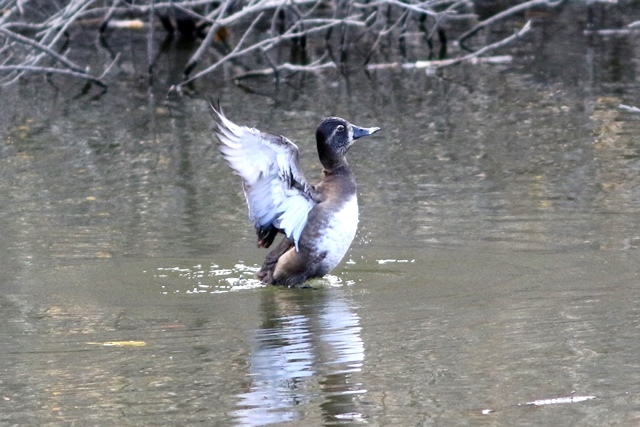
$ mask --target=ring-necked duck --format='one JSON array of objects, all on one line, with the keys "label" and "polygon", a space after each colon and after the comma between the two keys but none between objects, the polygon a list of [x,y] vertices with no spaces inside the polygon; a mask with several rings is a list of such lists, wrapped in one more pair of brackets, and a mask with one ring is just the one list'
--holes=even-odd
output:
[{"label": "ring-necked duck", "polygon": [[258,237],[258,247],[268,248],[280,232],[287,235],[267,256],[257,276],[263,283],[291,286],[299,285],[312,278],[324,276],[339,264],[346,253],[356,233],[358,220],[358,210],[355,178],[345,158],[345,154],[356,139],[373,134],[381,129],[377,127],[365,128],[352,125],[346,120],[336,117],[325,118],[317,127],[316,136],[318,154],[323,167],[324,177],[315,187],[308,183],[299,165],[297,146],[285,137],[236,124],[227,119],[220,108],[211,105],[213,117],[217,125],[216,134],[221,143],[219,149],[228,164],[242,179],[243,190],[248,204],[250,219],[254,222]]}]

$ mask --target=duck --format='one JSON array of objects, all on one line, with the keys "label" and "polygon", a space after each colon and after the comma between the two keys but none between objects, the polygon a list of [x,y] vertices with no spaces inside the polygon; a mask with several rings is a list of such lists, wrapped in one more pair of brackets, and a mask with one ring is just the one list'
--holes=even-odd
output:
[{"label": "duck", "polygon": [[346,254],[356,234],[358,223],[357,189],[354,173],[344,157],[355,141],[380,131],[379,127],[359,127],[340,117],[325,117],[318,126],[315,133],[318,156],[323,168],[323,177],[315,186],[309,183],[300,167],[298,147],[285,136],[236,124],[227,118],[220,107],[210,102],[211,113],[215,123],[214,132],[219,142],[218,149],[229,166],[242,180],[242,188],[247,202],[250,220],[255,224],[258,248],[270,248],[277,236],[284,233],[282,240],[269,252],[256,276],[262,283],[290,287],[303,287],[307,281],[324,276],[337,267]]}]

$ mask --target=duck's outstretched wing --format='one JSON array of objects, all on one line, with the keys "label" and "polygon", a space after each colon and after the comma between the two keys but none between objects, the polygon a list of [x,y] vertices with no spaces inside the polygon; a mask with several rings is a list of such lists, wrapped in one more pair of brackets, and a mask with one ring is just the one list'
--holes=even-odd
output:
[{"label": "duck's outstretched wing", "polygon": [[211,105],[213,117],[217,125],[215,132],[220,142],[219,149],[228,164],[243,179],[243,190],[248,203],[250,219],[254,222],[258,235],[258,247],[269,247],[280,230],[295,243],[297,249],[300,236],[306,224],[308,212],[317,204],[315,190],[307,181],[299,166],[297,146],[283,136],[262,132],[256,129],[238,125],[226,118],[221,109]]}]

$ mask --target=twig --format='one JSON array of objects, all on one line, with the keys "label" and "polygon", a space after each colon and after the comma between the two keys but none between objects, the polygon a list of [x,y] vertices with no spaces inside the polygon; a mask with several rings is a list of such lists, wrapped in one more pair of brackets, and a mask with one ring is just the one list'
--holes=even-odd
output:
[{"label": "twig", "polygon": [[[232,59],[246,54],[253,51],[260,49],[268,50],[282,41],[300,36],[300,33],[295,32],[297,26],[301,21],[298,22],[281,35],[262,40],[254,44],[243,49],[240,49],[246,37],[257,23],[259,19],[256,18],[247,30],[243,35],[240,41],[233,50],[215,63],[172,88],[172,89],[180,91],[182,86],[188,84],[201,77],[212,72],[226,62]],[[327,24],[307,29],[305,32],[306,35],[324,30],[342,23],[347,23],[351,25],[364,26],[364,23],[351,18],[342,20],[312,20],[316,22],[328,22]]]},{"label": "twig", "polygon": [[[184,69],[183,74],[185,76],[189,76],[191,72],[199,63],[202,57],[208,48],[212,43],[218,31],[223,25],[219,20],[215,20],[214,24],[210,28],[205,38],[201,43],[196,52],[192,55]],[[226,13],[227,9],[232,2],[227,1],[216,9],[213,14],[207,17],[209,20],[210,16],[217,17],[222,19]]]},{"label": "twig", "polygon": [[[59,24],[53,25],[51,27],[42,38],[41,43],[48,43],[48,47],[52,48],[66,32],[71,25],[80,17],[83,11],[87,9],[90,5],[97,0],[84,0],[84,5],[81,1],[75,2],[71,2],[67,8],[63,10],[58,20],[63,24],[59,28]],[[46,41],[50,34],[55,34],[52,40]],[[73,10],[74,6],[78,6],[76,10]],[[80,3],[79,7],[76,3]],[[68,15],[64,12],[68,12]]]},{"label": "twig", "polygon": [[[0,85],[9,84],[28,73],[64,74],[103,84],[103,77],[112,71],[119,59],[118,54],[107,59],[92,72],[79,60],[69,55],[78,39],[73,25],[82,25],[83,31],[95,30],[103,33],[106,28],[118,30],[113,24],[124,19],[143,23],[147,32],[147,52],[150,77],[156,70],[152,69],[160,53],[155,43],[159,30],[153,27],[159,14],[169,16],[171,12],[177,12],[200,28],[206,25],[206,37],[196,47],[183,72],[183,79],[175,90],[231,63],[242,63],[251,56],[264,54],[269,62],[270,70],[252,70],[246,66],[235,78],[240,79],[260,75],[330,70],[345,62],[355,49],[366,57],[363,67],[370,70],[392,67],[415,68],[440,68],[463,62],[505,62],[512,59],[508,56],[480,57],[513,41],[531,29],[530,22],[510,37],[486,46],[468,55],[460,53],[458,58],[435,61],[402,62],[401,56],[391,53],[390,64],[374,64],[373,59],[387,54],[387,45],[400,37],[409,49],[409,43],[430,44],[450,20],[469,19],[470,0],[357,0],[353,2],[338,0],[328,3],[336,9],[333,14],[327,10],[327,0],[105,0],[57,0],[48,3],[46,8],[34,9],[34,0],[0,0]],[[461,24],[472,28],[460,38],[461,45],[484,28],[524,10],[538,6],[556,7],[565,0],[520,0],[524,2],[475,25],[465,22]],[[304,50],[304,60],[299,63],[273,50],[292,42],[291,58],[297,46]],[[336,58],[318,54],[316,49],[305,50],[307,44],[316,46],[326,32],[326,42],[327,52],[335,51]],[[215,40],[221,29],[227,30],[232,36],[221,50]],[[640,28],[640,21],[636,21],[619,31],[632,31]],[[263,22],[271,26],[270,30],[258,29]],[[447,46],[447,40],[440,34],[440,45]],[[94,77],[102,67],[104,71],[100,77]],[[85,64],[92,64],[95,58],[89,58]],[[284,22],[277,20],[285,15]],[[429,46],[430,57],[434,50]],[[20,10],[23,5],[26,16]],[[418,25],[420,33],[415,32]]]},{"label": "twig", "polygon": [[59,62],[65,65],[69,68],[77,72],[81,73],[85,73],[85,70],[81,67],[47,47],[33,40],[8,30],[4,28],[0,27],[0,33],[19,42],[33,47],[43,52],[52,57]]},{"label": "twig", "polygon": [[99,33],[103,33],[106,29],[121,0],[113,0],[113,3],[109,9],[102,22],[99,28]]},{"label": "twig", "polygon": [[509,8],[481,22],[460,36],[458,40],[461,49],[470,50],[465,47],[465,41],[476,34],[481,30],[491,25],[500,20],[533,7],[542,6],[557,7],[565,1],[563,0],[532,0]]},{"label": "twig", "polygon": [[105,69],[98,79],[101,80],[108,74],[118,61],[121,56],[119,52],[112,61]]},{"label": "twig", "polygon": [[2,14],[0,14],[0,25],[3,25],[14,13],[17,9],[17,6],[12,7],[14,8],[4,10]]},{"label": "twig", "polygon": [[521,37],[528,32],[531,28],[531,20],[529,20],[521,29],[512,35],[502,40],[486,46],[474,52],[464,56],[455,59],[450,63],[449,63],[440,67],[453,65],[474,58],[476,58],[488,52],[499,48],[504,46]]},{"label": "twig", "polygon": [[[374,54],[377,49],[380,42],[384,36],[385,29],[383,29],[383,30],[379,32],[367,55],[364,60],[363,65],[366,67],[369,63]],[[395,25],[398,23],[394,24]]]},{"label": "twig", "polygon": [[449,60],[427,61],[418,61],[412,64],[400,64],[396,63],[388,64],[374,64],[367,66],[367,70],[372,70],[386,68],[394,68],[400,66],[404,68],[441,68],[467,61],[502,63],[511,61],[512,57],[508,56],[504,56],[492,57],[492,59],[481,60],[479,57],[488,52],[497,49],[506,45],[521,37],[531,29],[531,21],[528,21],[519,31],[508,37],[500,41],[484,47],[477,51],[467,55]]},{"label": "twig", "polygon": [[236,46],[231,52],[211,66],[200,72],[188,79],[182,82],[181,85],[187,84],[206,74],[207,74],[215,69],[220,65],[230,59],[239,56],[244,53],[254,49],[263,48],[264,43],[259,43],[250,47],[250,48],[244,50],[239,54],[239,49],[242,44],[247,36],[253,29],[260,19],[261,19],[264,14],[260,13],[257,18],[253,20],[249,27],[245,32]]}]

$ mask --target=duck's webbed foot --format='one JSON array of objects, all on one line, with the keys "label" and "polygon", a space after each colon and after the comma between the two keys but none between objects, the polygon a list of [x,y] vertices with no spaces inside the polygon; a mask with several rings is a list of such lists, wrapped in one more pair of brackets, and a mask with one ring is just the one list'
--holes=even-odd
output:
[{"label": "duck's webbed foot", "polygon": [[294,242],[288,238],[285,237],[267,256],[261,268],[257,274],[257,277],[261,282],[269,284],[273,284],[273,276],[276,264],[281,256],[294,246]]}]

